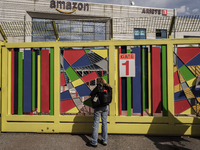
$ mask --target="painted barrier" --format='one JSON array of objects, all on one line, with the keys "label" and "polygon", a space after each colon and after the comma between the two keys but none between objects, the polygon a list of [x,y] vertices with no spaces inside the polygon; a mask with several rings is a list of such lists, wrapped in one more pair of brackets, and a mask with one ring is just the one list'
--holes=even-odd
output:
[{"label": "painted barrier", "polygon": [[[63,132],[72,133],[92,133],[93,115],[89,94],[96,84],[96,78],[103,77],[113,88],[113,100],[110,106],[110,110],[108,118],[108,133],[125,134],[190,135],[199,135],[200,120],[199,119],[199,94],[198,90],[194,88],[196,84],[196,78],[199,74],[199,48],[178,48],[176,53],[173,54],[173,45],[179,45],[196,44],[200,43],[199,39],[164,39],[160,40],[100,41],[79,42],[13,43],[1,43],[2,59],[2,70],[1,129],[2,132],[36,132],[59,133]],[[134,75],[129,77],[120,76],[120,67],[119,54],[134,54],[134,65],[130,65],[135,71]],[[127,61],[122,63],[126,68],[130,68]],[[94,47],[106,47],[106,49],[94,49]],[[72,49],[72,47],[81,47],[81,49]],[[173,55],[176,56],[175,63]]]}]

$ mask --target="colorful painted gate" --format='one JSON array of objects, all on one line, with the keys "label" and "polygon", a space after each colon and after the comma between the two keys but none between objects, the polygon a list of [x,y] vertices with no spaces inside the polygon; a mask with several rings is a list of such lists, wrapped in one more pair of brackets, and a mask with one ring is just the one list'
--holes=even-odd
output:
[{"label": "colorful painted gate", "polygon": [[[165,40],[151,40],[109,41],[75,42],[57,42],[35,43],[1,43],[2,59],[2,94],[1,127],[1,132],[36,132],[59,133],[63,132],[74,133],[91,133],[93,121],[93,112],[89,95],[91,91],[96,85],[96,79],[100,77],[104,78],[113,88],[113,100],[110,106],[110,110],[108,118],[108,133],[138,134],[154,134],[199,135],[199,129],[200,121],[198,116],[199,112],[198,90],[195,87],[196,78],[199,74],[198,69],[199,63],[198,59],[199,51],[199,47],[191,48],[179,48],[175,52],[173,45],[179,45],[196,44],[200,43],[199,39],[167,39]],[[135,53],[135,77],[119,77],[119,55],[125,53]],[[93,47],[104,47],[101,49],[96,49]]]}]

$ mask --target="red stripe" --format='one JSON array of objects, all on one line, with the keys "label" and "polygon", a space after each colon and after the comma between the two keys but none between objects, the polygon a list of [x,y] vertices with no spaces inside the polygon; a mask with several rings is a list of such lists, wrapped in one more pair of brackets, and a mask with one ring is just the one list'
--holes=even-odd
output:
[{"label": "red stripe", "polygon": [[[121,88],[122,84],[121,86],[121,81],[120,72],[118,73],[119,75],[119,115],[122,115],[122,92]],[[119,54],[121,54],[121,48],[119,48]],[[118,66],[119,68],[119,65]],[[119,69],[118,68],[118,70],[119,70]]]},{"label": "red stripe", "polygon": [[160,51],[160,47],[152,47],[152,95],[153,109],[153,113],[160,113],[161,111],[161,66]]},{"label": "red stripe", "polygon": [[41,112],[49,112],[49,50],[41,50]]},{"label": "red stripe", "polygon": [[14,114],[14,76],[15,78],[14,71],[14,50],[12,50],[11,55],[11,114]]},{"label": "red stripe", "polygon": [[93,80],[97,78],[98,78],[98,76],[96,72],[93,72],[83,77],[82,78],[82,79],[85,83]]}]

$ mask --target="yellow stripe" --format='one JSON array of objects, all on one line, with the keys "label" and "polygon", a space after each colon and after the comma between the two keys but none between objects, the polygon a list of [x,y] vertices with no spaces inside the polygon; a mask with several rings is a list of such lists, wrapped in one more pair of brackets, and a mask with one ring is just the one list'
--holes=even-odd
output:
[{"label": "yellow stripe", "polygon": [[38,67],[37,65],[38,69],[38,75],[37,73],[38,82],[36,83],[38,83],[37,87],[38,85],[37,99],[37,112],[41,112],[41,85],[40,87],[41,83],[41,74],[40,61],[41,63],[40,59],[40,55],[38,55]]},{"label": "yellow stripe", "polygon": [[152,102],[151,97],[151,53],[148,53],[148,94],[149,108],[149,113],[150,115],[152,110],[151,107],[152,107],[151,100]]},{"label": "yellow stripe", "polygon": [[115,82],[116,80],[115,85],[116,89],[115,87],[116,98],[116,102],[115,100],[116,104],[116,116],[119,116],[119,95],[118,97],[119,92],[118,94],[119,88],[118,81],[119,77],[118,72],[119,74],[118,66],[119,62],[118,64],[119,60],[117,59],[119,59],[118,54],[119,46],[118,49],[115,49],[115,56],[114,54],[115,60]]},{"label": "yellow stripe", "polygon": [[8,50],[8,115],[11,115],[11,50]]},{"label": "yellow stripe", "polygon": [[85,83],[83,82],[80,78],[72,82],[73,86],[76,87],[81,85]]}]

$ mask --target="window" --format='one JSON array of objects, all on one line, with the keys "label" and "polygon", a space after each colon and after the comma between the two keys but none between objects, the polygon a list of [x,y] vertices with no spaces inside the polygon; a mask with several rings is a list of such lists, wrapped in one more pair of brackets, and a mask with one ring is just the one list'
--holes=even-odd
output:
[{"label": "window", "polygon": [[[59,41],[77,41],[96,40],[106,40],[106,23],[102,22],[76,21],[69,21],[71,20],[65,21],[57,21],[55,20],[56,25],[59,35]],[[54,35],[54,31],[51,22],[51,20],[47,19],[41,19],[33,18],[33,24],[32,28],[33,32],[32,41],[35,42],[41,42],[52,41],[56,41],[56,37],[51,35]],[[45,36],[37,36],[37,34],[42,34]]]},{"label": "window", "polygon": [[167,38],[167,30],[160,29],[156,29],[156,39],[163,39]]},{"label": "window", "polygon": [[146,29],[136,28],[134,30],[134,39],[146,39]]}]

